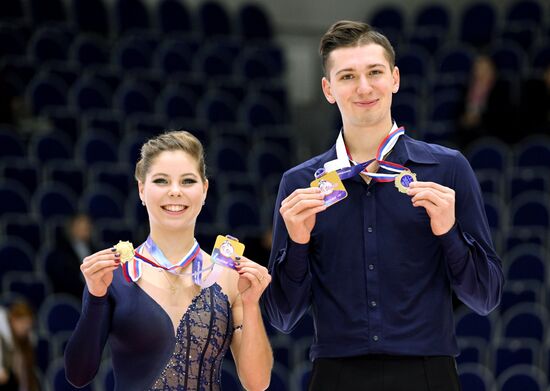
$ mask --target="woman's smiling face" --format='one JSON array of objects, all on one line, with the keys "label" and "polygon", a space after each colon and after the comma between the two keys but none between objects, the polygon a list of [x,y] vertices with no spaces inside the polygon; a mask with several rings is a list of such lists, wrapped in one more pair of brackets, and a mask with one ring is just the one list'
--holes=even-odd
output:
[{"label": "woman's smiling face", "polygon": [[154,160],[145,177],[145,181],[138,184],[140,198],[146,205],[152,231],[161,230],[175,230],[193,228],[197,217],[201,210],[207,194],[208,182],[203,182],[200,175],[197,162],[189,153],[179,150],[161,152]]}]

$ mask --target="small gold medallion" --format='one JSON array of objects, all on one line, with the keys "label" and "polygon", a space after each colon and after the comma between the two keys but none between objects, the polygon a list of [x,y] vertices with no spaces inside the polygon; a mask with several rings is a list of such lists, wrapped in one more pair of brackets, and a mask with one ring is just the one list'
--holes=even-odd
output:
[{"label": "small gold medallion", "polygon": [[133,244],[129,241],[119,241],[115,246],[116,252],[120,253],[120,258],[123,263],[127,262],[133,259],[134,257],[134,249]]},{"label": "small gold medallion", "polygon": [[407,193],[409,186],[412,182],[416,181],[416,174],[415,174],[408,170],[403,171],[395,177],[395,185],[398,190],[402,193]]}]

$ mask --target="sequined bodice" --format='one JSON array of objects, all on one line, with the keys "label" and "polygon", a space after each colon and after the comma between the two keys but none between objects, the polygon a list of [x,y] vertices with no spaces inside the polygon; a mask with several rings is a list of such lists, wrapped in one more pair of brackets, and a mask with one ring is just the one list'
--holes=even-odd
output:
[{"label": "sequined bodice", "polygon": [[195,297],[182,318],[176,333],[176,342],[173,354],[159,377],[149,390],[154,391],[215,391],[220,390],[221,370],[222,361],[229,347],[233,331],[230,306],[227,297],[221,290],[219,285],[215,284],[203,290]]}]

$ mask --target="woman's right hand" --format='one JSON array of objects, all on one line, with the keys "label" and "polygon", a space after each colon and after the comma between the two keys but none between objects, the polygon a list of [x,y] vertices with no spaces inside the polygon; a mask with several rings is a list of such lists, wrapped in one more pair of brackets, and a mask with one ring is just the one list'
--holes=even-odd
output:
[{"label": "woman's right hand", "polygon": [[114,247],[96,252],[96,253],[84,258],[82,265],[80,267],[85,279],[87,288],[90,294],[94,296],[101,297],[106,295],[108,288],[112,282],[113,278],[113,273],[120,265],[120,254],[116,252]]}]

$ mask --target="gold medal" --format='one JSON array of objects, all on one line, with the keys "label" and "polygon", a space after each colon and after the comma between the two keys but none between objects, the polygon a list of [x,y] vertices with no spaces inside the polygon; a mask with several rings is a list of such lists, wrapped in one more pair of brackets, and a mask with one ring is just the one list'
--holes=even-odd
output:
[{"label": "gold medal", "polygon": [[407,193],[410,183],[416,181],[416,174],[415,174],[408,170],[405,170],[396,176],[395,181],[395,185],[398,190],[402,193]]},{"label": "gold medal", "polygon": [[120,253],[120,258],[123,263],[132,260],[134,257],[134,251],[133,244],[129,241],[119,241],[115,246],[116,252]]}]

